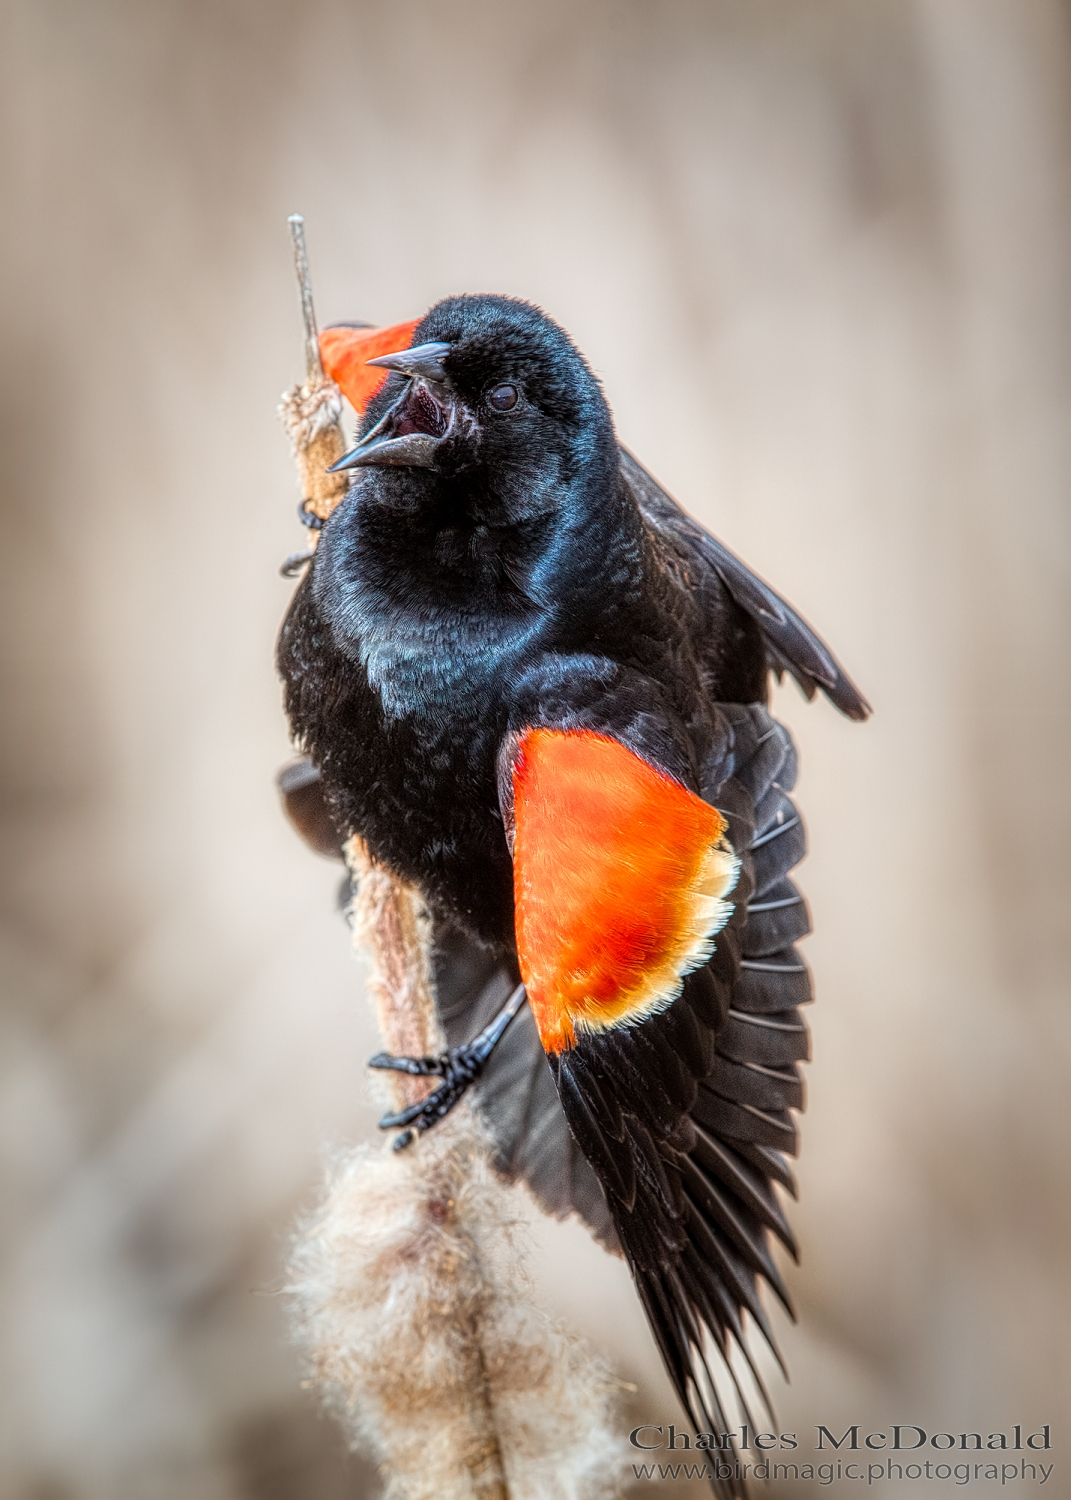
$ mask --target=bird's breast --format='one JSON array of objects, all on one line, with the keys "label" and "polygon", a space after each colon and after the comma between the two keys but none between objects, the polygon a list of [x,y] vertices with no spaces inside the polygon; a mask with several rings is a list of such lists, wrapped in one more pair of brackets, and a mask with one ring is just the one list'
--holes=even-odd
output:
[{"label": "bird's breast", "polygon": [[531,630],[515,621],[458,614],[427,620],[416,618],[386,618],[365,620],[361,635],[361,658],[370,684],[378,694],[388,720],[432,713],[439,722],[471,718],[476,713],[488,715],[501,697],[501,684],[507,679],[509,666],[523,652]]}]

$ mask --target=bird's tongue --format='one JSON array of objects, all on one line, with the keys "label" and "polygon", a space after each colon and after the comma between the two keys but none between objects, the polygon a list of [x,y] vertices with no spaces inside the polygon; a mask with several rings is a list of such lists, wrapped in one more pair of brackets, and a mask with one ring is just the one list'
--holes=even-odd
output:
[{"label": "bird's tongue", "polygon": [[392,423],[393,435],[402,436],[416,432],[425,433],[434,437],[439,437],[446,433],[450,418],[424,384],[414,381],[396,408]]},{"label": "bird's tongue", "polygon": [[[387,372],[381,368],[369,367],[366,362],[371,359],[410,347],[414,330],[420,320],[416,319],[386,328],[359,328],[343,326],[328,327],[319,334],[320,352],[325,371],[336,383],[355,410],[361,413],[386,380]],[[429,431],[433,429],[420,427],[406,430]]]}]

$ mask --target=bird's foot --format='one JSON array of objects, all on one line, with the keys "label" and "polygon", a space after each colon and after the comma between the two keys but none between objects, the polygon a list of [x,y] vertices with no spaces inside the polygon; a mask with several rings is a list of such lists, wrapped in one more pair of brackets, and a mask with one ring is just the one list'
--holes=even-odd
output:
[{"label": "bird's foot", "polygon": [[385,1115],[379,1122],[380,1129],[402,1128],[394,1143],[394,1150],[401,1150],[408,1146],[417,1134],[421,1134],[447,1115],[481,1073],[495,1046],[525,1000],[525,988],[519,984],[501,1010],[481,1033],[468,1043],[431,1057],[408,1057],[379,1053],[370,1059],[368,1066],[378,1069],[398,1071],[416,1077],[439,1077],[444,1081],[424,1099],[397,1112]]}]

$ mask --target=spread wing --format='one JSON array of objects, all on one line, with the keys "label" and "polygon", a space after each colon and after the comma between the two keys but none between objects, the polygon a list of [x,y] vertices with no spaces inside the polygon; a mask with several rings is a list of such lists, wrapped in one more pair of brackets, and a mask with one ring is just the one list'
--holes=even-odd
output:
[{"label": "spread wing", "polygon": [[837,708],[854,720],[866,720],[872,709],[825,644],[804,620],[772,589],[727,548],[688,516],[629,451],[620,449],[620,473],[647,522],[666,539],[677,544],[689,562],[703,564],[716,575],[737,605],[755,620],[763,636],[769,667],[779,676],[788,670],[809,699],[819,687]]},{"label": "spread wing", "polygon": [[[743,1314],[747,1312],[773,1343],[757,1287],[764,1279],[788,1307],[788,1298],[771,1253],[771,1234],[794,1253],[794,1243],[773,1185],[793,1186],[785,1155],[796,1148],[791,1110],[803,1106],[796,1062],[807,1055],[807,1033],[797,1008],[810,998],[809,977],[792,944],[808,930],[806,911],[787,874],[803,852],[802,827],[788,794],[796,766],[789,736],[761,707],[724,706],[732,745],[698,798],[605,736],[540,730],[521,737],[512,772],[518,956],[537,1027],[570,1129],[602,1184],[608,1209],[668,1371],[698,1431],[724,1433],[730,1430],[706,1357],[710,1342],[726,1357],[733,1341],[747,1354]],[[738,1494],[735,1479],[725,1482],[725,1495]]]}]

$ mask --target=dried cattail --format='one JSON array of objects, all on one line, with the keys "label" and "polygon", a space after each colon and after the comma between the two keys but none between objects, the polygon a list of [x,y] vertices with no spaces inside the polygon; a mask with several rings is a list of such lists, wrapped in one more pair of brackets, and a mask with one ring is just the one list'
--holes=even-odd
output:
[{"label": "dried cattail", "polygon": [[294,387],[281,398],[279,413],[289,436],[298,467],[304,510],[322,523],[345,494],[349,481],[345,473],[328,474],[326,469],[343,455],[345,444],[341,426],[342,397],[337,385],[325,375],[319,351],[302,216],[294,214],[289,220],[303,315],[306,375],[304,383]]},{"label": "dried cattail", "polygon": [[382,1462],[388,1500],[484,1500],[506,1494],[514,1500],[609,1496],[616,1493],[624,1455],[611,1427],[616,1381],[579,1341],[554,1323],[533,1302],[508,1189],[490,1170],[483,1130],[464,1103],[410,1149],[396,1154],[387,1147],[358,1149],[335,1166],[323,1205],[304,1227],[293,1259],[291,1283],[299,1338],[307,1351],[313,1381],[352,1442]]}]

